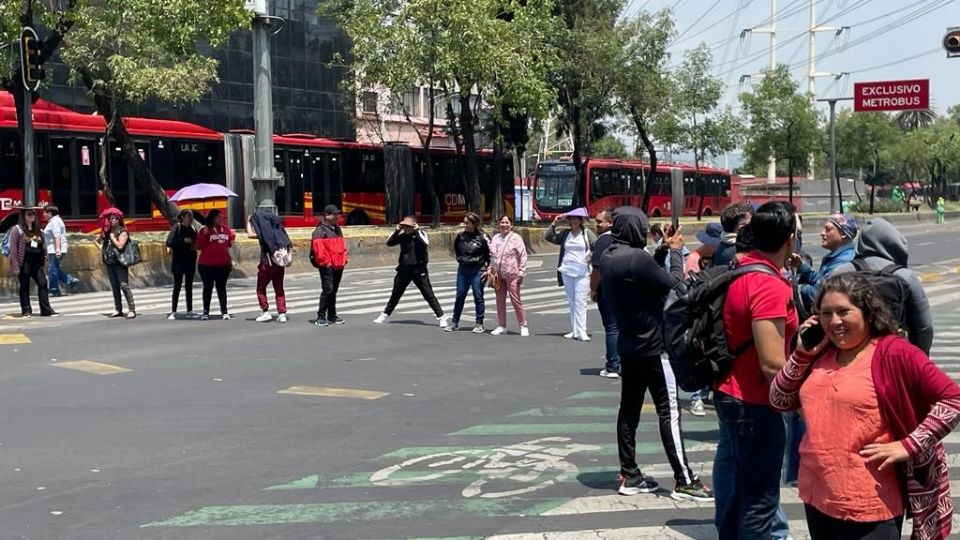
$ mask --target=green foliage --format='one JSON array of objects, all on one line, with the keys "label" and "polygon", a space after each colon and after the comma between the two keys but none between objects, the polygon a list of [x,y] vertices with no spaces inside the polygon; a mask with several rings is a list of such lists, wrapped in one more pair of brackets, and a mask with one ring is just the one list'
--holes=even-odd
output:
[{"label": "green foliage", "polygon": [[880,112],[854,112],[848,109],[840,112],[836,117],[837,159],[838,165],[852,169],[868,169],[871,173],[885,165],[896,167],[897,163],[890,161],[889,148],[895,144],[900,134],[888,115]]},{"label": "green foliage", "polygon": [[597,140],[594,144],[593,155],[596,157],[615,159],[629,159],[633,157],[628,151],[623,141],[611,135],[607,135]]},{"label": "green foliage", "polygon": [[894,119],[895,124],[904,132],[908,132],[928,127],[934,123],[938,117],[937,113],[931,109],[901,111],[895,114]]},{"label": "green foliage", "polygon": [[749,121],[744,151],[748,169],[754,170],[766,163],[772,154],[779,163],[785,161],[791,163],[794,171],[806,171],[808,167],[808,155],[823,148],[823,136],[818,127],[819,115],[808,98],[798,91],[798,85],[791,77],[786,65],[779,65],[774,69],[765,71],[761,82],[752,93],[741,93],[740,100]]}]

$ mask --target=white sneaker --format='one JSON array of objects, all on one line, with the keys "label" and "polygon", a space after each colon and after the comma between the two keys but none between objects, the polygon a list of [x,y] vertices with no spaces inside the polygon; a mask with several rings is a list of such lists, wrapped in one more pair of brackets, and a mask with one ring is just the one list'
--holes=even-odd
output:
[{"label": "white sneaker", "polygon": [[574,339],[574,333],[572,332],[569,333],[563,335],[564,340],[565,339]]},{"label": "white sneaker", "polygon": [[448,316],[445,315],[437,318],[438,322],[440,328],[447,328],[448,324]]},{"label": "white sneaker", "polygon": [[375,324],[382,324],[386,322],[388,322],[387,321],[389,317],[390,316],[385,313],[381,313],[373,322]]},{"label": "white sneaker", "polygon": [[701,416],[701,417],[706,415],[704,405],[702,400],[696,400],[691,402],[690,409],[690,413],[695,416]]},{"label": "white sneaker", "polygon": [[231,315],[229,313],[225,313],[221,315],[222,320],[229,320],[231,319]]},{"label": "white sneaker", "polygon": [[287,314],[283,313],[278,316],[277,321],[279,323],[284,323],[288,322]]},{"label": "white sneaker", "polygon": [[175,312],[171,312],[167,318],[167,320],[176,320],[176,314]]},{"label": "white sneaker", "polygon": [[605,368],[600,371],[599,375],[604,378],[617,379],[621,378],[619,373],[613,371],[609,371]]},{"label": "white sneaker", "polygon": [[494,330],[490,332],[490,335],[494,336],[498,336],[503,334],[506,333],[506,328],[498,326]]},{"label": "white sneaker", "polygon": [[581,336],[575,339],[586,342],[592,341],[589,335],[585,334]]},{"label": "white sneaker", "polygon": [[525,326],[524,326],[520,328],[520,336],[523,337],[529,337],[530,333],[529,329]]},{"label": "white sneaker", "polygon": [[273,318],[271,314],[267,311],[263,311],[263,313],[254,320],[257,322],[269,322],[273,320]]}]

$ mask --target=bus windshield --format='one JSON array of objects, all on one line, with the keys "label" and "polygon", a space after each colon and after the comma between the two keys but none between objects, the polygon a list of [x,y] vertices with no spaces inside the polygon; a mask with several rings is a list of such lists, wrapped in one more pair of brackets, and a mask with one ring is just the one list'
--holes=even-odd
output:
[{"label": "bus windshield", "polygon": [[538,207],[546,211],[567,211],[572,207],[576,185],[576,175],[575,174],[538,174],[536,182],[536,202]]}]

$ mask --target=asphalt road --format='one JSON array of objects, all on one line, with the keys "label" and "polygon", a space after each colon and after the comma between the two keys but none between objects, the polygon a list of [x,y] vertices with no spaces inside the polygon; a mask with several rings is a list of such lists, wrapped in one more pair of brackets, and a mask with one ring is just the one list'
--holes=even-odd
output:
[{"label": "asphalt road", "polygon": [[[253,323],[256,310],[250,280],[235,280],[231,293],[234,321],[166,321],[167,290],[137,291],[142,315],[134,321],[104,319],[111,304],[104,293],[67,297],[54,304],[65,316],[54,320],[0,321],[0,539],[444,539],[711,538],[712,506],[676,503],[663,494],[625,498],[614,494],[617,472],[614,426],[619,383],[595,376],[602,366],[603,336],[595,308],[587,315],[595,340],[586,344],[560,338],[569,328],[561,291],[554,286],[554,255],[535,257],[526,285],[533,337],[519,338],[512,315],[510,336],[442,333],[412,286],[389,325],[370,325],[389,292],[390,268],[348,272],[340,302],[347,325],[318,330],[308,323],[318,294],[315,276],[289,276],[292,320],[287,325]],[[939,331],[934,358],[960,379],[960,275],[955,274],[960,238],[954,225],[941,229],[925,226],[904,229],[911,238],[913,264],[926,275]],[[705,419],[684,416],[689,457],[708,484],[716,437],[716,420],[711,410]],[[639,452],[646,471],[668,487],[670,478],[651,410],[644,414]],[[450,309],[453,265],[436,262],[431,273],[445,309]],[[796,539],[805,538],[795,492],[786,489],[784,497]],[[488,329],[493,327],[493,297],[488,293]],[[951,438],[946,446],[953,459],[960,440]],[[0,301],[3,312],[16,311],[8,301]]]}]

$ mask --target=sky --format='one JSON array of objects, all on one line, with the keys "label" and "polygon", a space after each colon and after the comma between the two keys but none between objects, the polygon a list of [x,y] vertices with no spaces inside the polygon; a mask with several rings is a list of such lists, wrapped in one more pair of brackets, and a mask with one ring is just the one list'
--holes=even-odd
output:
[{"label": "sky", "polygon": [[[960,58],[948,59],[940,44],[948,26],[960,26],[960,0],[814,0],[817,26],[845,29],[838,38],[835,30],[818,32],[816,40],[816,72],[847,73],[838,80],[833,75],[816,78],[816,98],[852,97],[853,83],[905,79],[929,79],[932,107],[942,115],[950,105],[960,103]],[[641,10],[653,11],[671,7],[679,34],[670,48],[672,65],[679,64],[685,51],[706,42],[714,54],[714,74],[727,84],[723,102],[736,107],[738,94],[749,89],[749,81],[741,81],[741,76],[757,74],[769,65],[770,37],[765,33],[750,33],[747,38],[740,39],[741,31],[751,28],[766,28],[770,24],[771,0],[628,0],[627,16],[633,16]],[[802,91],[807,90],[809,7],[811,0],[775,0],[777,5],[777,62],[790,64],[794,78],[800,82]],[[838,110],[846,106],[841,101]]]}]

